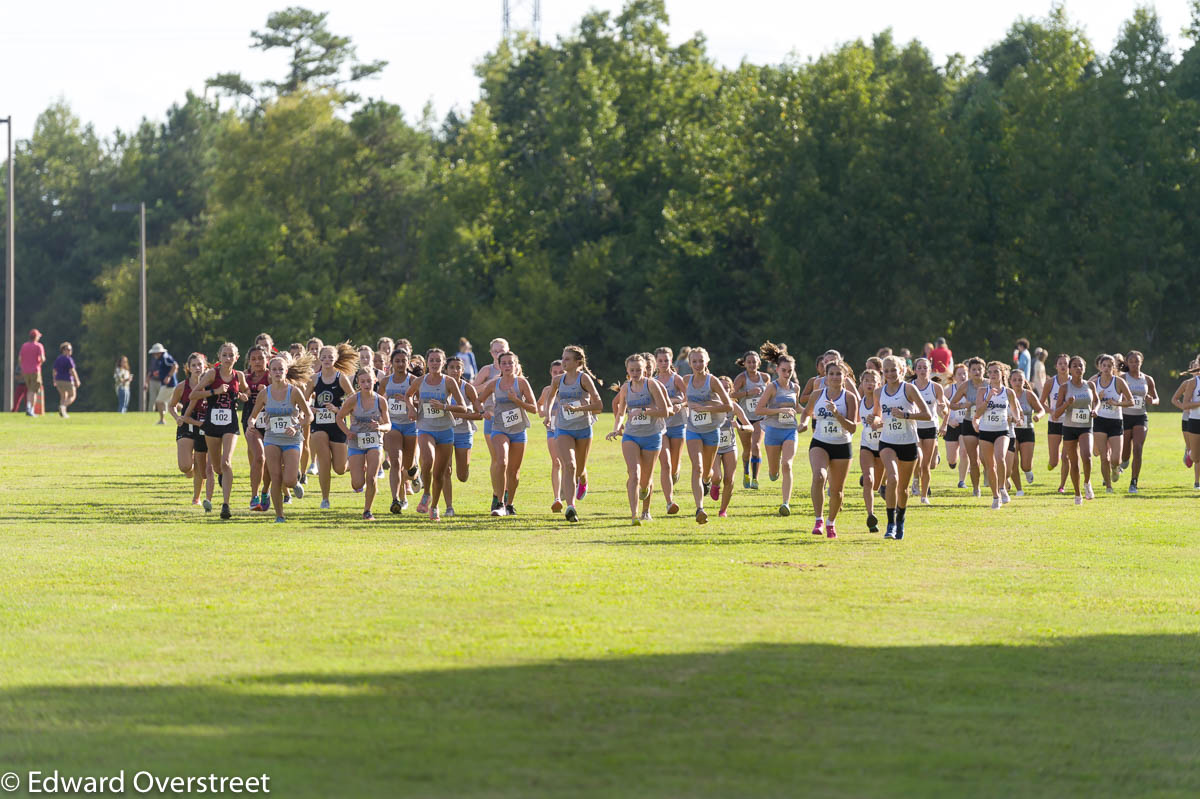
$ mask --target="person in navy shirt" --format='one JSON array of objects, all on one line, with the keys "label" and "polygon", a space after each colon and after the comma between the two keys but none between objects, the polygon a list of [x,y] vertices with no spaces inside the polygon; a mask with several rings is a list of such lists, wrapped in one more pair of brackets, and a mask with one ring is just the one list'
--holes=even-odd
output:
[{"label": "person in navy shirt", "polygon": [[178,382],[176,377],[178,365],[161,343],[155,343],[150,349],[151,360],[149,365],[148,374],[144,387],[148,392],[148,396],[161,416],[157,424],[165,424],[165,416],[167,405]]},{"label": "person in navy shirt", "polygon": [[59,415],[64,418],[68,418],[67,408],[75,401],[80,383],[75,363],[72,357],[73,348],[70,342],[64,342],[59,346],[60,354],[55,361],[53,366],[55,386],[59,396]]}]

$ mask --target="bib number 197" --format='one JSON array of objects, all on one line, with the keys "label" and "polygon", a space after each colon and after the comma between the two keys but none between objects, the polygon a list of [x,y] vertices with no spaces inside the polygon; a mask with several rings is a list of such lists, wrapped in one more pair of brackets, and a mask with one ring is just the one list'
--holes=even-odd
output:
[{"label": "bib number 197", "polygon": [[277,416],[270,419],[270,429],[273,434],[285,435],[291,420],[287,417]]}]

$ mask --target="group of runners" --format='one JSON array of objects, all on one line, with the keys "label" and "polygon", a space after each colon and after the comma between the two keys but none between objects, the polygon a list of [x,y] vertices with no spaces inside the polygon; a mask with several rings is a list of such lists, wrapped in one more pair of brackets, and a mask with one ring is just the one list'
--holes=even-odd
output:
[{"label": "group of runners", "polygon": [[[885,539],[903,539],[909,497],[932,504],[931,472],[940,462],[939,437],[959,488],[981,496],[981,484],[991,492],[991,508],[999,510],[1033,482],[1034,424],[1046,415],[1050,470],[1059,472],[1059,494],[1070,484],[1076,505],[1093,498],[1092,457],[1097,455],[1106,492],[1128,468],[1130,493],[1137,493],[1149,408],[1160,403],[1154,379],[1141,372],[1142,354],[1100,355],[1091,376],[1082,356],[1061,355],[1040,393],[1034,391],[1022,371],[975,357],[955,366],[950,376],[934,375],[928,358],[872,357],[858,376],[836,349],[817,358],[815,374],[801,383],[794,357],[770,341],[742,356],[735,378],[714,375],[707,351],[693,347],[678,365],[670,347],[628,356],[624,381],[610,385],[613,426],[605,438],[621,441],[631,524],[650,522],[655,466],[667,515],[681,513],[676,491],[686,450],[695,522],[708,523],[707,501],[718,503],[718,517],[728,516],[740,459],[743,489],[758,490],[764,450],[769,480],[780,484],[780,516],[792,514],[793,463],[800,434],[810,430],[812,534],[835,539],[856,438],[867,530],[878,533],[877,496],[886,509]],[[220,516],[231,518],[232,459],[240,435],[246,438],[252,511],[274,510],[277,523],[285,521],[285,506],[305,495],[308,475],[317,475],[323,510],[330,507],[331,476],[348,474],[352,489],[363,494],[362,518],[371,520],[381,481],[386,474],[391,513],[402,514],[419,493],[416,511],[434,521],[454,515],[454,483],[468,481],[475,436],[481,426],[490,458],[491,516],[514,516],[529,428],[536,420],[544,424],[551,463],[551,509],[575,523],[588,489],[587,465],[597,417],[606,407],[582,347],[568,346],[549,367],[549,385],[536,394],[517,355],[501,337],[490,342],[491,361],[466,380],[463,360],[435,348],[418,355],[407,340],[380,339],[377,350],[312,340],[278,352],[269,334],[261,334],[238,369],[240,352],[234,343],[222,344],[215,364],[193,352],[168,408],[176,421],[178,469],[193,478],[193,502],[211,511],[215,489],[221,490]],[[1185,457],[1200,490],[1200,382],[1200,376],[1185,379],[1171,401],[1184,415]]]}]

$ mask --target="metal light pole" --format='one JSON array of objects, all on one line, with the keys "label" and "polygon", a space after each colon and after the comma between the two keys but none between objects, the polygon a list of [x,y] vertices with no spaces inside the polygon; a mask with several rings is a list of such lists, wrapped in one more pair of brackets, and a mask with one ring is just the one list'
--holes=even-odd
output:
[{"label": "metal light pole", "polygon": [[147,396],[146,385],[148,369],[147,320],[147,284],[146,261],[146,222],[145,203],[117,203],[112,206],[113,212],[129,212],[138,211],[140,215],[140,308],[139,331],[139,380],[142,387],[139,391],[139,411],[146,412]]},{"label": "metal light pole", "polygon": [[4,390],[4,410],[12,409],[14,398],[14,383],[15,365],[14,360],[15,338],[15,270],[14,245],[15,241],[14,228],[14,167],[12,133],[12,120],[11,115],[0,121],[7,125],[8,139],[7,155],[8,159],[7,190],[7,243],[6,247],[5,312],[6,325],[4,367],[5,371]]}]

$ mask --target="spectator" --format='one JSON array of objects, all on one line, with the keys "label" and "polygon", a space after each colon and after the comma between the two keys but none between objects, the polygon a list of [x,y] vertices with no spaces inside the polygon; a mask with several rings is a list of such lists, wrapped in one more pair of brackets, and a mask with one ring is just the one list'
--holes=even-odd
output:
[{"label": "spectator", "polygon": [[174,391],[177,381],[176,375],[178,370],[178,365],[161,343],[155,343],[149,351],[151,358],[146,382],[143,388],[149,391],[148,397],[154,404],[154,409],[158,411],[160,416],[157,425],[165,424],[165,416],[167,405]]},{"label": "spectator", "polygon": [[478,367],[473,352],[472,346],[468,339],[464,337],[460,337],[459,351],[458,356],[463,364],[463,379],[471,383],[478,371]]},{"label": "spectator", "polygon": [[1031,356],[1029,350],[1029,341],[1025,338],[1020,338],[1016,343],[1016,349],[1013,355],[1013,359],[1018,369],[1022,371],[1025,375],[1027,380],[1031,378]]},{"label": "spectator", "polygon": [[938,337],[934,343],[934,348],[929,354],[933,373],[942,378],[942,383],[947,384],[951,381],[954,364],[953,356],[944,337]]},{"label": "spectator", "polygon": [[26,415],[35,416],[35,409],[40,408],[44,409],[44,389],[42,381],[41,368],[46,359],[44,347],[40,342],[41,334],[36,328],[29,331],[29,341],[22,344],[20,351],[20,367],[26,391]]},{"label": "spectator", "polygon": [[68,418],[67,408],[75,401],[80,382],[72,355],[73,349],[70,342],[64,342],[59,346],[60,353],[53,366],[55,386],[59,396],[59,413],[62,418]]},{"label": "spectator", "polygon": [[680,350],[675,363],[675,369],[678,374],[691,375],[691,368],[689,362],[689,356],[692,349],[690,346],[683,346]]},{"label": "spectator", "polygon": [[1037,395],[1040,396],[1046,379],[1046,372],[1045,363],[1048,353],[1044,348],[1038,347],[1033,352],[1034,358],[1032,366],[1032,375],[1030,379],[1031,386]]},{"label": "spectator", "polygon": [[923,355],[926,359],[930,359],[931,354],[934,348],[933,342],[926,342],[923,347]]},{"label": "spectator", "polygon": [[910,350],[907,348],[901,348],[898,355],[905,360],[907,371],[907,375],[910,376],[913,374],[913,361]]},{"label": "spectator", "polygon": [[130,387],[133,377],[130,370],[127,356],[121,356],[117,359],[114,374],[114,381],[117,398],[117,409],[119,413],[126,413],[129,403],[131,391]]}]

